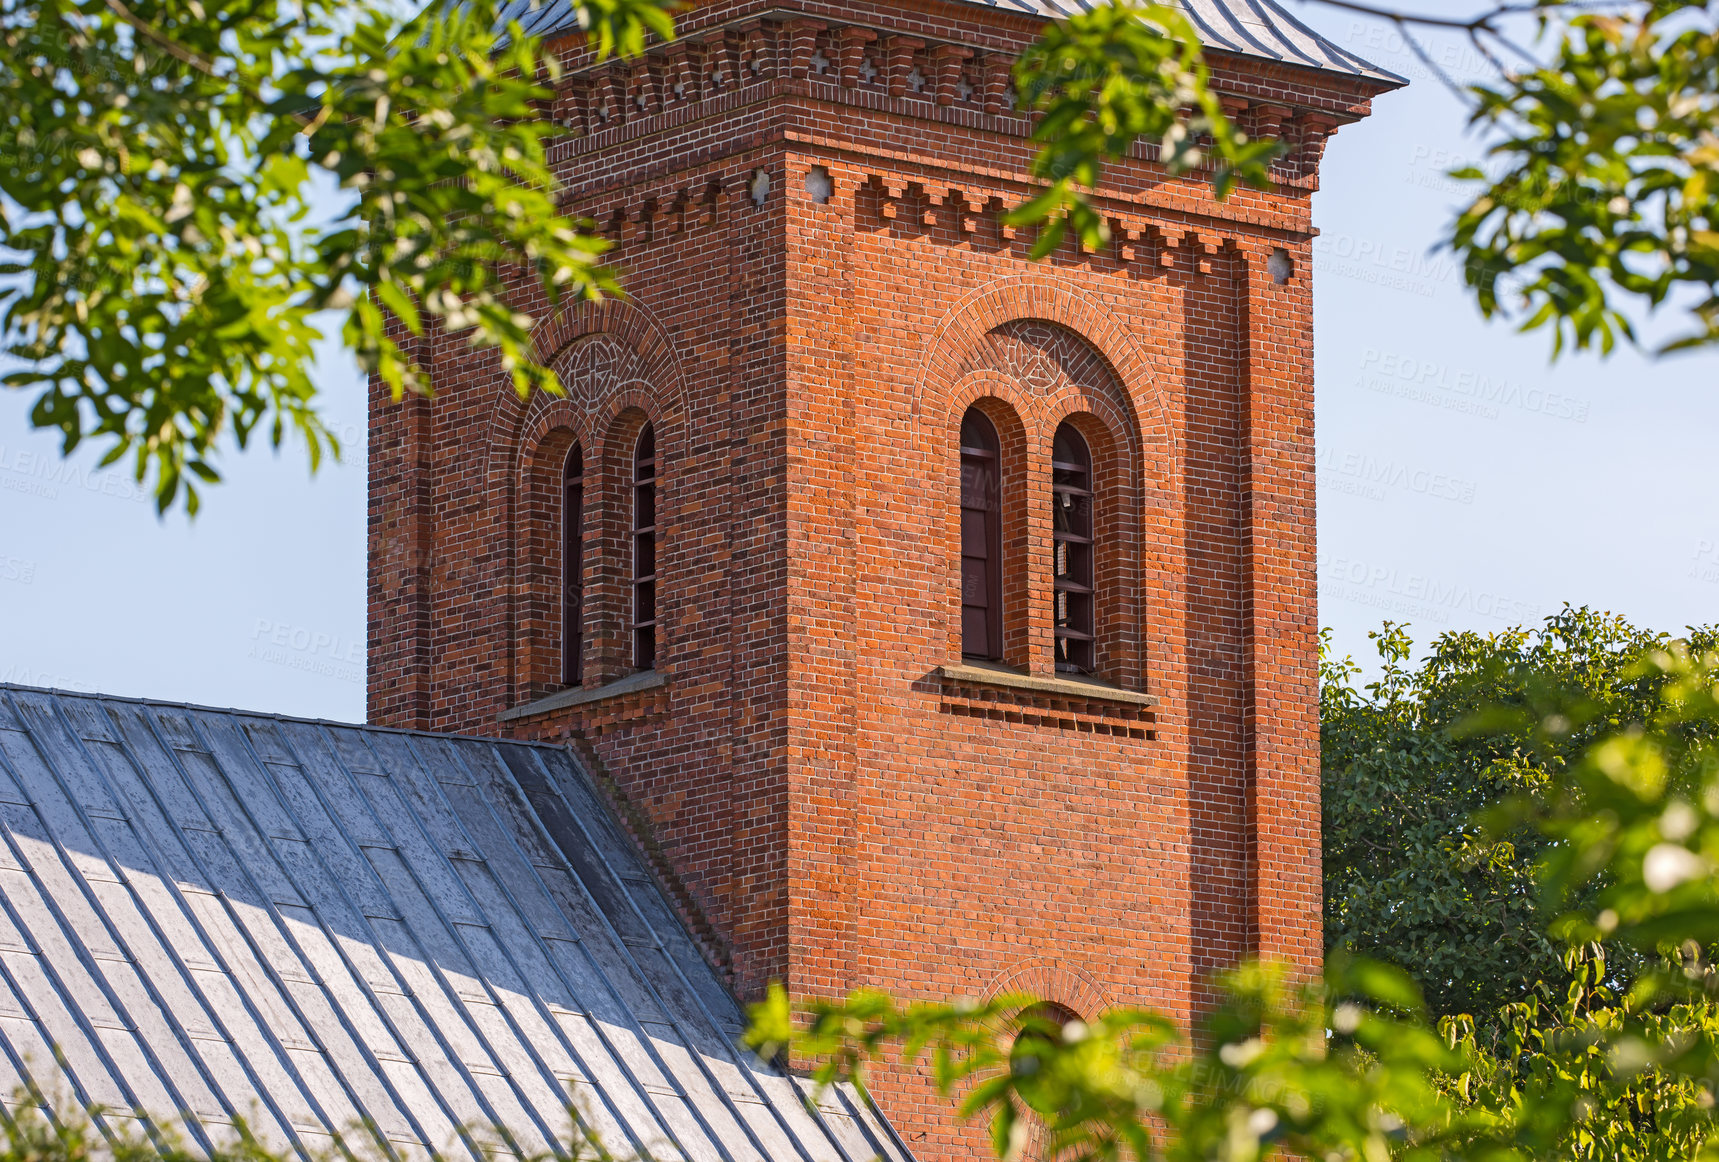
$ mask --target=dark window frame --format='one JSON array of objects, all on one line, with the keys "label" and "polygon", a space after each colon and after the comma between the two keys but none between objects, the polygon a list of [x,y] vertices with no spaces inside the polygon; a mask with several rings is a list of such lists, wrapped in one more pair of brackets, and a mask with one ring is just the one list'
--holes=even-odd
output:
[{"label": "dark window frame", "polygon": [[583,685],[584,636],[583,632],[584,502],[585,477],[582,447],[576,442],[570,450],[563,467],[562,547],[562,684],[566,687],[577,687]]},{"label": "dark window frame", "polygon": [[1002,536],[1001,523],[1001,445],[995,423],[976,405],[963,415],[959,440],[961,489],[960,508],[961,532],[961,625],[963,657],[993,661],[1003,660]]},{"label": "dark window frame", "polygon": [[632,648],[634,669],[638,671],[655,670],[657,656],[658,498],[658,463],[654,425],[647,421],[640,432],[635,446],[632,492]]},{"label": "dark window frame", "polygon": [[1090,444],[1074,424],[1065,421],[1057,427],[1052,452],[1053,609],[1055,670],[1061,673],[1092,674],[1096,661],[1096,608],[1094,519],[1094,476]]}]

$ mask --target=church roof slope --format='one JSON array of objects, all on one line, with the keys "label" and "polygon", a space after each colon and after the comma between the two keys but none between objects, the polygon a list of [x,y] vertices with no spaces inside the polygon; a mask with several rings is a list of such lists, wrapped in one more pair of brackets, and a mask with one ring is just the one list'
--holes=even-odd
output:
[{"label": "church roof slope", "polygon": [[196,1145],[226,1142],[241,1116],[269,1145],[313,1153],[336,1136],[405,1158],[478,1156],[485,1142],[461,1135],[461,1126],[506,1127],[515,1154],[568,1150],[574,1116],[616,1154],[672,1162],[911,1162],[892,1132],[851,1091],[827,1091],[809,1113],[804,1083],[735,1048],[743,1014],[690,939],[588,776],[565,749],[0,686],[0,1094],[24,1074],[111,1110],[182,1116]]}]

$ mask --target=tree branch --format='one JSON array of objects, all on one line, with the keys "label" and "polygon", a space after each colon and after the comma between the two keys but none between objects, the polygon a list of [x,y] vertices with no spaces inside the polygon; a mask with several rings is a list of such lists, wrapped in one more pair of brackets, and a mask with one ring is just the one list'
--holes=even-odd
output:
[{"label": "tree branch", "polygon": [[1360,13],[1397,23],[1472,32],[1483,31],[1497,35],[1496,22],[1513,16],[1543,14],[1558,10],[1587,11],[1631,6],[1640,0],[1547,0],[1537,3],[1499,4],[1467,19],[1412,13],[1355,0],[1304,0],[1309,2]]},{"label": "tree branch", "polygon": [[[219,71],[214,62],[193,52],[132,13],[121,0],[105,0],[106,6],[123,22],[175,58],[215,80],[234,85],[259,102],[264,100],[260,90],[236,75]],[[306,136],[313,134],[327,119],[333,108],[326,103],[313,119],[297,113],[291,115],[305,126],[300,132]]]},{"label": "tree branch", "polygon": [[1642,0],[1539,0],[1527,3],[1500,3],[1469,17],[1449,17],[1401,10],[1360,0],[1302,0],[1311,3],[1373,17],[1395,25],[1412,53],[1449,89],[1462,100],[1468,100],[1468,94],[1449,74],[1434,61],[1410,30],[1410,26],[1465,32],[1475,49],[1500,75],[1507,72],[1505,65],[1486,42],[1487,37],[1536,68],[1542,63],[1533,53],[1517,44],[1501,27],[1501,22],[1517,16],[1544,15],[1559,11],[1591,11],[1633,7]]},{"label": "tree branch", "polygon": [[232,82],[234,78],[222,75],[212,61],[192,52],[135,15],[119,0],[106,0],[107,7],[126,24],[183,63],[197,69],[212,78]]}]

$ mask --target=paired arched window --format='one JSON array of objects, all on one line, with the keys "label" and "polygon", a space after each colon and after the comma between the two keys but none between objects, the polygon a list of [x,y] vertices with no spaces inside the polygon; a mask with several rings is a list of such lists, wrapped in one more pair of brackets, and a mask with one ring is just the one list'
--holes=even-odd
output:
[{"label": "paired arched window", "polygon": [[1052,451],[1052,507],[1055,663],[1058,672],[1089,673],[1094,669],[1094,554],[1092,504],[1093,496],[1092,457],[1086,441],[1072,424],[1063,422],[1056,431]]},{"label": "paired arched window", "polygon": [[[1095,668],[1095,620],[1092,452],[1086,440],[1071,422],[1059,424],[1053,440],[1051,470],[1054,664],[1059,673],[1091,673]],[[976,659],[1003,660],[1003,567],[1001,506],[1001,446],[995,425],[977,405],[964,414],[960,431],[961,498],[961,627],[963,656]]]},{"label": "paired arched window", "polygon": [[583,594],[584,470],[582,450],[576,443],[570,451],[564,466],[563,481],[563,543],[562,608],[563,632],[562,684],[569,687],[581,685],[583,664]]},{"label": "paired arched window", "polygon": [[992,661],[1002,658],[1001,548],[1000,517],[1000,445],[995,427],[979,408],[970,408],[963,419],[960,434],[962,575],[962,655]]},{"label": "paired arched window", "polygon": [[637,670],[649,670],[655,667],[657,635],[656,590],[657,566],[656,552],[657,516],[656,506],[657,474],[656,444],[653,424],[647,423],[640,434],[635,452],[633,490],[633,663]]},{"label": "paired arched window", "polygon": [[[630,592],[630,608],[627,620],[632,667],[637,670],[655,669],[657,646],[657,487],[659,479],[656,442],[653,424],[645,423],[633,447],[630,488],[631,504],[627,518],[629,559],[625,566],[615,561],[615,572],[623,574]],[[586,498],[586,467],[582,446],[574,444],[562,464],[561,550],[560,561],[561,603],[561,640],[560,681],[565,688],[583,685],[586,652],[584,575],[586,564],[585,537],[588,521]]]}]

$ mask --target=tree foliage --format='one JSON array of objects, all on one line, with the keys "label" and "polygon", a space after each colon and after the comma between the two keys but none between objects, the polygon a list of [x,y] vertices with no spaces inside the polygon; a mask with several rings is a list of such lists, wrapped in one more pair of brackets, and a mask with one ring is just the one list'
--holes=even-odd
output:
[{"label": "tree foliage", "polygon": [[[331,314],[361,370],[379,376],[395,395],[434,390],[426,370],[389,327],[397,319],[412,336],[445,329],[497,351],[517,390],[559,390],[554,372],[538,361],[524,300],[560,301],[618,292],[599,237],[558,211],[543,140],[559,130],[542,114],[557,60],[517,26],[495,28],[490,0],[432,4],[415,20],[373,3],[357,7],[321,0],[0,0],[0,253],[0,348],[9,387],[35,392],[31,423],[60,432],[64,454],[92,438],[105,447],[104,465],[129,457],[136,479],[153,481],[162,511],[180,499],[194,513],[224,438],[243,448],[260,428],[277,447],[289,432],[304,438],[313,469],[333,443],[309,372],[321,315]],[[1149,140],[1174,174],[1210,164],[1220,197],[1236,179],[1263,184],[1272,143],[1249,142],[1227,122],[1208,80],[1193,25],[1173,6],[1122,4],[1052,25],[1016,74],[1025,105],[1040,115],[1036,172],[1047,188],[1020,210],[1020,221],[1044,222],[1037,252],[1049,252],[1071,221],[1083,233],[1106,229],[1076,191],[1096,180],[1100,157]],[[672,37],[671,0],[579,0],[588,38],[601,54],[642,52],[648,36]]]},{"label": "tree foliage", "polygon": [[1216,198],[1225,199],[1238,181],[1269,187],[1268,164],[1279,151],[1278,142],[1249,140],[1224,114],[1218,94],[1211,88],[1196,29],[1175,6],[1124,2],[1099,5],[1048,25],[1040,40],[1018,59],[1014,72],[1022,109],[1039,115],[1032,137],[1040,146],[1031,170],[1046,188],[1011,214],[1012,222],[1041,226],[1032,254],[1040,259],[1058,247],[1070,231],[1094,246],[1108,240],[1108,223],[1083,194],[1098,183],[1105,160],[1128,156],[1138,144],[1148,145],[1172,176],[1208,169]]},{"label": "tree foliage", "polygon": [[[319,314],[332,311],[360,364],[400,393],[432,387],[417,359],[388,332],[388,311],[417,334],[434,325],[498,350],[518,389],[558,386],[531,346],[532,321],[502,292],[512,271],[552,303],[616,289],[598,260],[604,243],[558,211],[543,142],[554,127],[536,113],[557,64],[515,26],[496,29],[488,0],[433,7],[422,19],[321,0],[0,0],[0,247],[13,258],[0,268],[0,346],[7,386],[36,392],[31,422],[60,432],[65,453],[92,437],[106,444],[105,464],[130,455],[137,479],[153,478],[163,510],[181,496],[194,512],[198,483],[219,479],[212,455],[223,437],[243,447],[260,427],[276,445],[292,430],[306,441],[313,466],[334,441],[322,422],[310,370]],[[672,32],[662,0],[581,0],[582,12],[600,48],[637,52],[647,34]]]},{"label": "tree foliage", "polygon": [[1452,226],[1448,243],[1464,262],[1467,281],[1484,313],[1491,316],[1508,305],[1500,296],[1518,298],[1523,329],[1552,328],[1555,352],[1567,344],[1609,352],[1620,338],[1635,339],[1630,306],[1656,307],[1687,290],[1690,327],[1665,347],[1670,350],[1719,342],[1719,137],[1715,136],[1719,99],[1719,14],[1703,0],[1656,0],[1599,12],[1543,10],[1543,21],[1557,19],[1544,60],[1471,88],[1476,102],[1471,121],[1490,141],[1490,171],[1466,166],[1452,175],[1482,187]]},{"label": "tree foliage", "polygon": [[[1490,164],[1452,172],[1474,194],[1440,239],[1464,266],[1466,283],[1483,313],[1520,318],[1522,329],[1550,328],[1555,356],[1567,348],[1612,351],[1619,340],[1637,342],[1636,315],[1669,304],[1690,324],[1663,351],[1719,342],[1719,126],[1719,9],[1703,0],[1626,0],[1597,6],[1568,0],[1496,5],[1472,17],[1418,16],[1353,0],[1331,0],[1344,9],[1372,12],[1405,28],[1416,23],[1467,30],[1498,69],[1496,76],[1461,91]],[[1157,56],[1136,65],[1123,47],[1155,32],[1156,17],[1138,12],[1130,16],[1080,15],[1046,36],[1056,52],[1026,58],[1023,91],[1067,77],[1104,76],[1119,68],[1131,83],[1075,88],[1083,104],[1067,106],[1056,146],[1041,157],[1040,176],[1055,180],[1048,194],[1022,207],[1021,220],[1042,220],[1051,239],[1070,229],[1091,246],[1104,241],[1104,219],[1086,200],[1108,162],[1127,156],[1146,135],[1125,130],[1154,122],[1135,107]],[[1222,197],[1233,174],[1251,175],[1271,143],[1231,140],[1217,124],[1210,163]],[[1523,48],[1506,31],[1511,16],[1537,21],[1535,48]],[[1148,140],[1167,164],[1183,161],[1181,139]],[[1162,96],[1201,116],[1205,107],[1165,88]],[[1486,41],[1511,55],[1506,63]]]},{"label": "tree foliage", "polygon": [[[391,321],[415,336],[444,329],[496,350],[519,392],[560,387],[533,347],[528,299],[557,302],[619,292],[590,224],[561,215],[543,142],[560,130],[542,115],[558,62],[516,24],[497,28],[490,0],[432,4],[414,20],[374,3],[356,8],[322,0],[0,0],[0,252],[0,354],[10,366],[3,383],[35,393],[31,423],[60,433],[65,454],[92,438],[105,447],[104,465],[129,457],[136,479],[154,481],[160,510],[181,499],[194,513],[224,438],[243,448],[260,428],[276,446],[291,432],[305,440],[313,468],[336,443],[324,425],[310,372],[319,316],[332,315],[362,371],[379,376],[397,398],[435,386]],[[1021,210],[1021,221],[1044,221],[1038,252],[1054,248],[1069,217],[1081,231],[1105,228],[1074,191],[1097,177],[1094,157],[1149,139],[1175,174],[1212,163],[1219,195],[1239,178],[1263,184],[1271,143],[1250,143],[1224,119],[1188,19],[1172,7],[1118,5],[1053,25],[1017,73],[1026,106],[1039,113],[1037,173],[1047,190]],[[672,37],[671,0],[579,0],[588,38],[601,54],[641,52],[649,36]]]},{"label": "tree foliage", "polygon": [[819,1085],[847,1078],[864,1087],[867,1063],[899,1048],[903,1060],[929,1059],[933,1081],[965,1117],[984,1120],[997,1157],[1018,1158],[1042,1129],[1035,1154],[1079,1162],[1135,1158],[1191,1162],[1216,1158],[1247,1162],[1278,1149],[1305,1156],[1385,1159],[1406,1123],[1439,1126],[1402,1156],[1431,1160],[1441,1143],[1475,1131],[1470,1118],[1445,1099],[1435,1079],[1460,1061],[1434,1031],[1398,1014],[1418,1008],[1412,984],[1392,969],[1359,963],[1332,975],[1337,988],[1375,1004],[1347,1002],[1332,1033],[1322,985],[1292,982],[1279,966],[1251,964],[1226,973],[1219,982],[1226,998],[1191,1039],[1165,1017],[1144,1009],[1114,1009],[1085,1021],[1046,1024],[1037,998],[1020,994],[953,1004],[901,1003],[875,991],[805,1005],[800,1023],[779,987],[755,1008],[747,1042],[767,1055],[785,1046],[810,1064]]},{"label": "tree foliage", "polygon": [[[1485,815],[1516,797],[1540,797],[1571,761],[1599,738],[1647,720],[1657,705],[1664,679],[1636,668],[1643,651],[1665,647],[1670,637],[1636,628],[1620,617],[1567,607],[1538,626],[1491,634],[1455,633],[1438,637],[1415,665],[1407,627],[1390,624],[1374,635],[1380,673],[1362,687],[1352,662],[1329,657],[1322,660],[1321,713],[1325,921],[1327,947],[1392,963],[1412,974],[1434,1015],[1472,1014],[1487,1023],[1502,1006],[1530,995],[1539,981],[1565,984],[1564,945],[1547,933],[1534,871],[1549,842],[1531,827],[1488,828]],[[1611,982],[1626,987],[1635,974],[1635,958],[1621,951],[1610,960]],[[1719,631],[1704,629],[1688,634],[1697,651],[1719,646]]]},{"label": "tree foliage", "polygon": [[[1459,1070],[1440,1075],[1441,1086],[1460,1110],[1515,1113],[1513,1139],[1519,1151],[1532,1157],[1589,1162],[1639,1162],[1700,1158],[1713,1132],[1711,1091],[1702,1081],[1674,1069],[1654,1067],[1643,1047],[1719,1037],[1719,1008],[1705,984],[1712,967],[1693,957],[1686,966],[1702,985],[1669,998],[1652,990],[1621,992],[1607,982],[1613,976],[1602,945],[1576,945],[1563,954],[1568,984],[1562,991],[1540,981],[1520,999],[1501,1005],[1486,1025],[1465,1014],[1440,1020],[1439,1032],[1463,1062]],[[1662,960],[1662,966],[1683,970],[1683,956]]]}]

